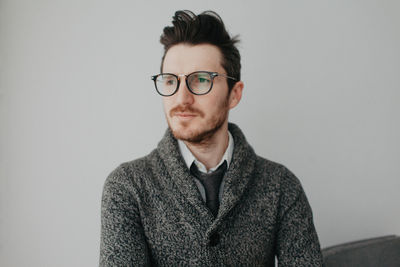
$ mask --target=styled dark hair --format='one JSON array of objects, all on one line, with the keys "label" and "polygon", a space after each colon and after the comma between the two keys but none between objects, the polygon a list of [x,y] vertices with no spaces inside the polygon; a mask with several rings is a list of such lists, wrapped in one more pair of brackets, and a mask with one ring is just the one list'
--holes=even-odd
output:
[{"label": "styled dark hair", "polygon": [[228,33],[221,18],[216,12],[210,11],[206,11],[196,16],[192,11],[185,10],[175,12],[175,16],[173,16],[173,26],[168,26],[163,29],[163,33],[160,38],[160,42],[164,47],[164,53],[161,64],[161,70],[167,51],[176,44],[185,43],[193,45],[202,44],[212,44],[219,48],[222,55],[221,64],[227,73],[227,75],[237,79],[237,81],[231,79],[227,79],[229,90],[231,90],[236,82],[240,80],[240,73],[241,67],[240,58],[240,54],[235,44],[239,42],[238,36],[231,37]]}]

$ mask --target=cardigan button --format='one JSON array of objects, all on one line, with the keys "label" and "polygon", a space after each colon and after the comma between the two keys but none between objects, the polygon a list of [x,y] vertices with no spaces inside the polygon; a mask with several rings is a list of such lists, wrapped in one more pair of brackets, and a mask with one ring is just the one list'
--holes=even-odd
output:
[{"label": "cardigan button", "polygon": [[214,233],[210,236],[210,240],[209,245],[211,246],[215,246],[219,243],[220,239],[220,235],[218,233]]}]

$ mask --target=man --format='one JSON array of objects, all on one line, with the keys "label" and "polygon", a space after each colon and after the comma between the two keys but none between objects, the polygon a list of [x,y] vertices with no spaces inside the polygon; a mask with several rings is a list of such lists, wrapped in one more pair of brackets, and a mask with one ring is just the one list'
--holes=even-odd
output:
[{"label": "man", "polygon": [[320,246],[313,222],[311,209],[298,179],[283,166],[260,157],[256,155],[237,125],[228,123],[228,112],[240,102],[244,85],[240,78],[240,55],[235,45],[237,39],[229,36],[220,17],[215,12],[205,12],[197,16],[189,11],[177,11],[171,27],[166,27],[161,38],[165,51],[161,66],[161,73],[152,77],[156,90],[163,98],[164,111],[169,127],[155,150],[145,157],[122,164],[110,174],[105,183],[102,202],[102,220],[100,266],[243,266],[274,266],[275,255],[280,266],[321,266]]}]

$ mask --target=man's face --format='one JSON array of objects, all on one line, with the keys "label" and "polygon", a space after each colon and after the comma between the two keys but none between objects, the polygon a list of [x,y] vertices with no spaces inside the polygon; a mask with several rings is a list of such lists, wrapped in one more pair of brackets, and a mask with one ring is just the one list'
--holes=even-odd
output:
[{"label": "man's face", "polygon": [[[222,126],[227,125],[228,112],[232,105],[228,92],[228,85],[225,77],[218,76],[214,78],[212,90],[207,95],[195,95],[190,92],[187,87],[183,77],[181,77],[180,87],[174,95],[167,97],[163,97],[164,110],[168,124],[175,138],[194,143],[199,143],[208,139],[214,135]],[[195,45],[179,44],[170,48],[165,56],[162,69],[164,73],[172,73],[177,75],[184,74],[189,74],[195,71],[208,71],[226,74],[226,72],[221,65],[221,53],[216,46],[208,44]]]}]

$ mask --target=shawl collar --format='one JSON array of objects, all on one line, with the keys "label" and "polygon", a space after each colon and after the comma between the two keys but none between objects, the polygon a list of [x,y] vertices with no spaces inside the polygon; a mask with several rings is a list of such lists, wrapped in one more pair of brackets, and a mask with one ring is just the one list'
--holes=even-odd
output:
[{"label": "shawl collar", "polygon": [[256,155],[251,147],[247,142],[241,130],[234,123],[229,123],[228,127],[234,139],[234,149],[232,157],[232,161],[224,177],[225,185],[222,200],[220,204],[218,215],[215,220],[204,204],[199,193],[195,183],[194,178],[186,166],[179,150],[177,141],[174,137],[169,128],[162,139],[159,143],[157,149],[158,153],[164,164],[166,170],[170,177],[171,181],[176,184],[181,194],[200,212],[201,216],[209,219],[212,224],[207,232],[211,234],[216,227],[220,224],[222,218],[226,216],[231,209],[237,204],[245,190],[254,170]]}]

